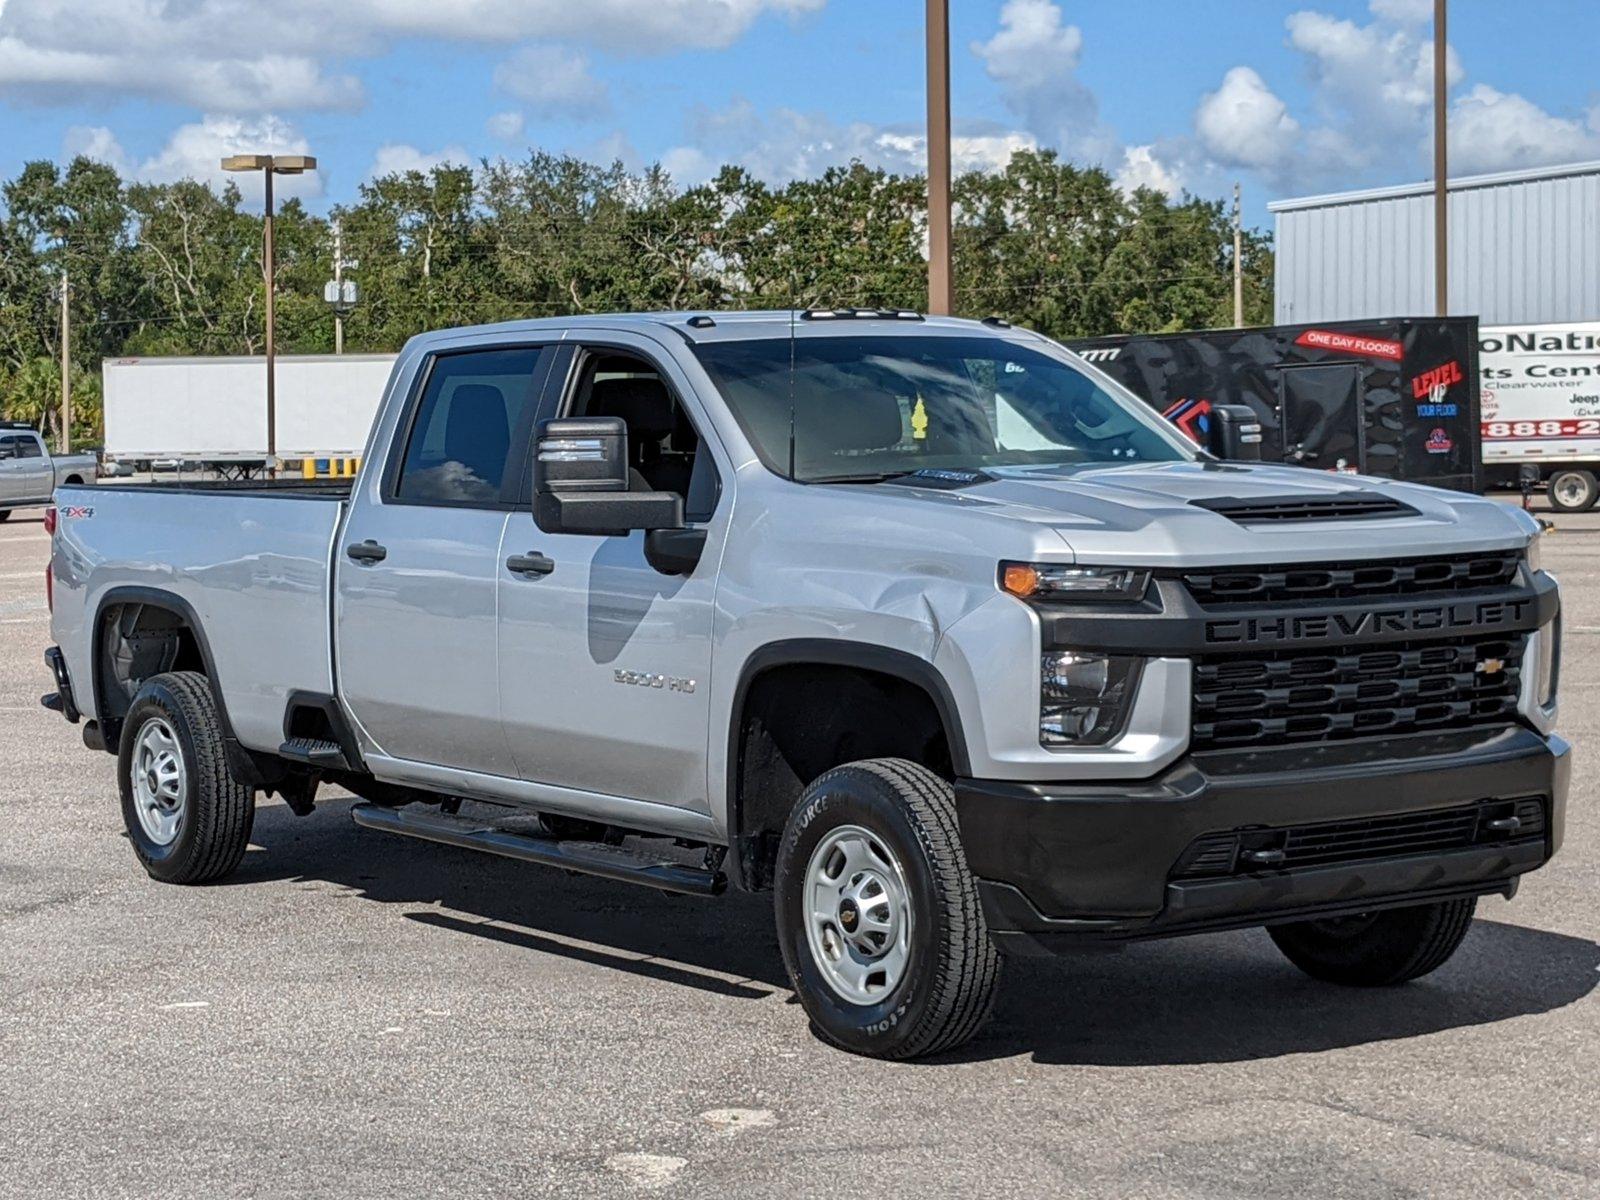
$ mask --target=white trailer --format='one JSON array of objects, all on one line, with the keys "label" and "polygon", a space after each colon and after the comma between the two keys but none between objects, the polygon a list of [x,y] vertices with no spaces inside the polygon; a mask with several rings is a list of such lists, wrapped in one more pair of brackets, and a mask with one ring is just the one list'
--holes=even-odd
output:
[{"label": "white trailer", "polygon": [[1569,323],[1480,327],[1481,426],[1484,464],[1488,478],[1502,482],[1513,481],[1524,464],[1535,466],[1555,508],[1565,511],[1587,511],[1600,499],[1600,350],[1600,322]]},{"label": "white trailer", "polygon": [[[106,459],[123,463],[192,463],[227,471],[263,465],[267,457],[265,359],[258,357],[182,357],[106,359],[103,363]],[[394,355],[280,356],[276,359],[276,452],[279,459],[353,458],[361,453],[394,361]]]}]

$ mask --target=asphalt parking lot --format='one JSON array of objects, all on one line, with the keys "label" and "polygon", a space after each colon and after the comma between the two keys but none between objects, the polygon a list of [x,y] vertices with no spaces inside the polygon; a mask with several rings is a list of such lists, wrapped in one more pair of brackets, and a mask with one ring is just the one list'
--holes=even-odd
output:
[{"label": "asphalt parking lot", "polygon": [[1152,1197],[1600,1195],[1600,922],[1600,786],[1600,515],[1561,518],[1544,554],[1566,589],[1562,731],[1577,747],[1566,847],[1513,901],[1485,900],[1462,952],[1428,980],[1387,992],[1344,991],[1310,981],[1284,962],[1260,931],[1207,936],[1062,961],[1011,962],[995,1021],[954,1058],[907,1065],[852,1059],[817,1042],[786,987],[765,897],[684,900],[355,829],[337,798],[302,820],[276,802],[261,805],[245,866],[223,885],[183,890],[148,880],[123,839],[110,757],[83,750],[75,730],[38,706],[49,630],[41,580],[49,546],[36,513],[0,525],[0,739],[8,768],[0,782],[0,1196],[314,1197],[583,1195],[824,1196],[1110,1195]]}]

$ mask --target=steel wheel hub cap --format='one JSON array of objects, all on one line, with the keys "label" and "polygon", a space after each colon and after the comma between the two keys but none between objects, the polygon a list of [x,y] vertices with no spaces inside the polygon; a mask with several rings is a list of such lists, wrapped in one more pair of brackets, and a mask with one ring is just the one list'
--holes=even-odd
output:
[{"label": "steel wheel hub cap", "polygon": [[806,928],[808,945],[815,964],[831,988],[846,1001],[861,1005],[875,1004],[891,993],[904,976],[908,958],[912,914],[904,873],[897,860],[877,836],[858,826],[843,826],[830,832],[811,854],[805,877]]},{"label": "steel wheel hub cap", "polygon": [[159,846],[169,845],[177,838],[186,801],[186,778],[180,746],[171,726],[163,718],[153,717],[146,721],[136,738],[130,772],[136,810],[142,831],[151,842]]}]

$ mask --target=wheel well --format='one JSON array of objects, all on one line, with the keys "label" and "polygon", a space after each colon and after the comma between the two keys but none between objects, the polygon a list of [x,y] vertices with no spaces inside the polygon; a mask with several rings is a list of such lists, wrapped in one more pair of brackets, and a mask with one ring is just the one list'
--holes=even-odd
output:
[{"label": "wheel well", "polygon": [[898,757],[917,762],[949,780],[956,776],[951,738],[934,698],[922,685],[892,673],[842,664],[787,663],[763,670],[746,685],[733,748],[736,758],[731,772],[734,844],[740,878],[750,888],[768,887],[782,829],[805,788],[822,773],[844,763],[878,757]]},{"label": "wheel well", "polygon": [[169,671],[191,671],[209,676],[208,665],[197,634],[183,614],[153,602],[125,602],[109,604],[101,616],[96,641],[96,681],[97,715],[107,746],[116,747],[122,722],[144,680]]},{"label": "wheel well", "polygon": [[67,476],[64,482],[67,485],[81,485],[83,481],[80,475],[75,474]]}]

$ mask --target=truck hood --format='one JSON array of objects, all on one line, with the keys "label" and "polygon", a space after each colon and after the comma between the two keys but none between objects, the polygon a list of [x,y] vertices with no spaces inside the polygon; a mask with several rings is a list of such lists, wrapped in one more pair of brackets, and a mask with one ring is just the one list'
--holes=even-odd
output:
[{"label": "truck hood", "polygon": [[[1376,478],[1321,472],[1298,467],[1202,462],[1105,466],[991,468],[976,482],[951,487],[951,480],[911,478],[885,488],[918,490],[928,498],[999,518],[1053,527],[1081,561],[1155,566],[1367,559],[1521,547],[1537,532],[1537,523],[1513,507],[1474,496]],[[1247,501],[1271,509],[1281,503],[1371,499],[1379,496],[1409,507],[1394,515],[1349,517],[1336,512],[1307,519],[1260,519],[1259,513],[1221,512]]]}]

